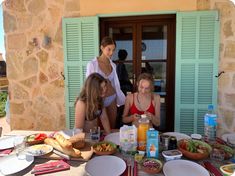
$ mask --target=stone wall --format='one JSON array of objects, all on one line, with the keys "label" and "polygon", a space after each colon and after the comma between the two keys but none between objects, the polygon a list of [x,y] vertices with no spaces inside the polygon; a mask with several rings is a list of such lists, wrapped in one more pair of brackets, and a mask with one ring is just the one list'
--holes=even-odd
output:
[{"label": "stone wall", "polygon": [[6,0],[3,2],[4,20],[5,40],[8,76],[9,81],[11,124],[11,129],[51,130],[55,130],[64,129],[66,124],[65,119],[64,81],[62,76],[64,67],[63,62],[62,31],[62,17],[64,16],[68,17],[79,16],[79,0]]},{"label": "stone wall", "polygon": [[215,9],[219,10],[220,26],[220,47],[219,70],[220,72],[224,71],[224,73],[220,76],[218,81],[219,85],[218,84],[219,89],[218,94],[218,106],[219,124],[218,137],[222,134],[235,131],[235,5],[231,1],[227,0],[198,0],[198,10],[202,10]]},{"label": "stone wall", "polygon": [[[80,10],[83,0],[6,0],[3,2],[4,18],[4,24],[6,48],[6,53],[10,95],[11,117],[11,129],[18,129],[45,130],[56,130],[65,128],[64,80],[60,73],[63,73],[63,57],[62,34],[62,17],[79,17],[81,11],[86,11],[85,6]],[[221,28],[220,55],[220,61],[219,70],[226,72],[219,77],[219,85],[218,100],[220,119],[220,134],[230,131],[235,131],[235,35],[235,6],[228,0],[190,0],[190,10],[194,8],[199,10],[218,9],[220,13]],[[130,6],[126,6],[121,8],[125,12]],[[172,5],[168,10],[173,10]],[[93,10],[98,13],[99,9]],[[165,10],[169,8],[164,7]]]}]

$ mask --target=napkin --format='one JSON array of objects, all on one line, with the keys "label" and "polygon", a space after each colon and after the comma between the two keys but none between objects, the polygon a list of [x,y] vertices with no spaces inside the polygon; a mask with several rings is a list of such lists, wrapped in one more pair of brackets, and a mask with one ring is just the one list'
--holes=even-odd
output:
[{"label": "napkin", "polygon": [[70,165],[64,161],[62,160],[58,160],[60,161],[56,161],[40,164],[35,166],[32,171],[31,174],[40,175],[48,173],[56,172],[64,170],[66,170],[70,169]]},{"label": "napkin", "polygon": [[13,151],[12,147],[11,149],[8,149],[0,150],[0,156],[4,156],[9,154]]},{"label": "napkin", "polygon": [[[138,164],[135,160],[134,165],[134,166],[133,170],[134,168],[133,172],[133,176],[137,176],[138,174]],[[123,176],[128,176],[128,167],[127,165],[126,169],[122,175]]]},{"label": "napkin", "polygon": [[219,170],[209,162],[207,161],[203,162],[203,163],[205,167],[209,172],[214,174],[214,176],[223,176]]}]

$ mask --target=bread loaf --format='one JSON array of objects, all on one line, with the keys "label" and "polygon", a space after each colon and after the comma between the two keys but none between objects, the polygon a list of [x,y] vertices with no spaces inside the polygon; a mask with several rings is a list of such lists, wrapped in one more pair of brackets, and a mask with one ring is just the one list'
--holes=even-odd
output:
[{"label": "bread loaf", "polygon": [[60,133],[56,133],[54,136],[55,138],[62,147],[70,149],[68,148],[72,148],[72,143],[62,135]]},{"label": "bread loaf", "polygon": [[80,149],[85,147],[85,133],[79,133],[75,135],[71,137],[70,137],[69,141],[71,142],[73,147],[77,149]]},{"label": "bread loaf", "polygon": [[69,148],[66,148],[61,146],[58,141],[53,138],[46,138],[44,141],[44,143],[50,145],[54,148],[59,151],[61,151],[61,152],[73,157],[80,157],[81,155],[81,154],[80,150],[72,148],[73,147]]}]

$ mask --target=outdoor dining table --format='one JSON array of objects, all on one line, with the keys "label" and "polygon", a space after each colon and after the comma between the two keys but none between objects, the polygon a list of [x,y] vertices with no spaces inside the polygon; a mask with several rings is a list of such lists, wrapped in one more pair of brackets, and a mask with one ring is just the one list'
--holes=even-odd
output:
[{"label": "outdoor dining table", "polygon": [[[70,169],[52,173],[44,174],[42,175],[48,175],[65,176],[63,175],[72,176],[89,176],[89,175],[85,170],[85,168],[87,161],[69,160],[66,162],[70,165]],[[10,175],[12,176],[29,175],[33,175],[31,172],[35,165],[44,163],[52,161],[51,159],[36,157],[35,156],[34,162],[27,168],[17,173]],[[4,135],[5,136],[12,136],[21,135],[26,136],[37,133],[43,133],[50,134],[53,132],[51,131],[37,131],[19,130],[14,130]],[[221,165],[226,164],[230,161],[219,161],[207,159],[207,160],[200,161],[196,162],[200,164],[204,161],[208,161],[218,168]],[[141,168],[138,164],[138,172],[137,170],[138,176],[149,176],[150,174],[148,174],[141,170]],[[152,174],[150,175],[157,176],[164,176],[163,171],[159,172],[161,173],[156,174]],[[159,161],[160,159],[164,165],[165,162],[161,155],[159,155]],[[121,155],[118,151],[115,155],[121,157]],[[86,141],[88,137],[88,135],[87,134],[86,137]],[[96,156],[94,153],[92,157],[94,157]],[[187,158],[182,158],[185,159]]]}]

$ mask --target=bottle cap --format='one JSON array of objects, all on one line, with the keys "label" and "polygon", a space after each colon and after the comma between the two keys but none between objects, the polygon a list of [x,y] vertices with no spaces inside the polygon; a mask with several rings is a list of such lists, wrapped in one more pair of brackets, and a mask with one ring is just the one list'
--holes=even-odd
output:
[{"label": "bottle cap", "polygon": [[214,109],[213,105],[208,105],[208,110],[213,110]]},{"label": "bottle cap", "polygon": [[146,114],[142,114],[141,117],[142,118],[147,118],[147,115]]}]

